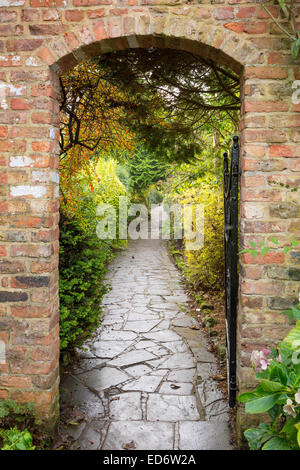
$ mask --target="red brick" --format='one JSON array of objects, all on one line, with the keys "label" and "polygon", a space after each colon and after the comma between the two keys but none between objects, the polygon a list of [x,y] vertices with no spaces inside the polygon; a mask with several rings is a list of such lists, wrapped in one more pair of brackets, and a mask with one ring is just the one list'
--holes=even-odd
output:
[{"label": "red brick", "polygon": [[[48,7],[53,7],[53,0],[30,0],[30,6],[32,7],[43,8]],[[65,0],[55,0],[55,6],[58,7],[63,7],[65,4]]]},{"label": "red brick", "polygon": [[52,65],[55,61],[55,59],[53,53],[46,47],[45,47],[39,51],[38,54],[41,59],[46,63],[49,65]]},{"label": "red brick", "polygon": [[43,43],[43,39],[18,39],[16,40],[11,40],[7,41],[7,49],[9,52],[13,52],[18,51],[16,52],[23,51],[34,51],[40,47]]},{"label": "red brick", "polygon": [[266,189],[264,190],[243,189],[242,192],[242,199],[245,201],[267,201],[271,202],[274,201],[280,201],[283,199],[283,195],[282,191],[278,191]]},{"label": "red brick", "polygon": [[104,5],[108,5],[112,4],[112,0],[73,0],[73,5],[76,6],[89,6]]},{"label": "red brick", "polygon": [[226,28],[236,32],[237,33],[242,33],[244,30],[244,23],[238,22],[229,22],[224,25]]},{"label": "red brick", "polygon": [[243,176],[242,182],[242,186],[245,187],[254,187],[265,186],[266,183],[265,178],[264,176],[260,175],[249,176],[247,175],[248,176]]},{"label": "red brick", "polygon": [[284,264],[285,260],[285,256],[284,253],[278,253],[271,251],[262,257],[260,256],[255,259],[257,260],[254,259],[251,253],[246,253],[242,255],[243,263],[248,264],[258,264],[262,265],[273,264]]},{"label": "red brick", "polygon": [[7,255],[7,253],[6,246],[4,245],[0,245],[0,257],[3,257]]},{"label": "red brick", "polygon": [[6,126],[0,126],[0,138],[4,138],[7,137],[8,133],[8,127]]},{"label": "red brick", "polygon": [[300,153],[300,146],[277,145],[276,145],[272,145],[269,149],[269,156],[272,157],[279,157],[277,156],[284,157],[299,157]]},{"label": "red brick", "polygon": [[[257,16],[259,18],[264,18],[269,19],[270,17],[270,16],[267,11],[263,8],[258,7]],[[279,6],[276,6],[268,5],[268,9],[276,19],[279,15]]]},{"label": "red brick", "polygon": [[101,40],[107,38],[107,33],[105,27],[104,21],[103,20],[99,20],[93,25],[94,33],[96,40]]},{"label": "red brick", "polygon": [[104,8],[99,8],[101,9],[93,10],[88,11],[88,18],[93,19],[105,16],[106,12]]},{"label": "red brick", "polygon": [[11,108],[15,110],[25,110],[30,108],[30,106],[27,100],[23,98],[12,98],[11,103]]},{"label": "red brick", "polygon": [[31,385],[31,380],[29,377],[25,377],[9,375],[2,375],[4,374],[0,375],[0,387],[19,388],[29,388]]},{"label": "red brick", "polygon": [[247,280],[242,283],[241,289],[244,294],[265,295],[269,295],[276,294],[279,292],[284,293],[284,283],[276,281],[266,281],[259,279],[261,280]]},{"label": "red brick", "polygon": [[26,143],[25,141],[21,141],[15,140],[13,141],[8,140],[4,141],[0,141],[0,152],[6,152],[11,151],[24,152],[26,149]]},{"label": "red brick", "polygon": [[39,112],[41,113],[33,113],[31,117],[32,123],[37,124],[51,124],[53,120],[51,113],[44,112],[46,113]]},{"label": "red brick", "polygon": [[255,157],[262,157],[265,155],[266,151],[266,147],[258,145],[249,145],[245,144],[244,146],[244,150],[246,154],[247,155]]},{"label": "red brick", "polygon": [[16,11],[2,10],[0,12],[0,23],[3,23],[16,22],[17,18],[17,13]]},{"label": "red brick", "polygon": [[300,160],[298,157],[298,159],[291,161],[290,165],[290,169],[293,171],[299,171],[300,173]]},{"label": "red brick", "polygon": [[202,8],[196,8],[195,12],[195,16],[199,18],[206,19],[210,18],[212,12],[210,8],[203,6],[200,7]]},{"label": "red brick", "polygon": [[21,17],[22,21],[27,22],[32,22],[39,21],[40,17],[40,11],[37,9],[31,9],[27,8],[24,10],[22,10]]},{"label": "red brick", "polygon": [[244,102],[244,106],[245,112],[262,112],[267,113],[288,111],[289,107],[289,103],[284,101],[271,101],[258,100],[254,101],[246,101]]},{"label": "red brick", "polygon": [[225,20],[231,18],[233,18],[234,14],[234,8],[232,7],[225,6],[223,7],[216,7],[215,10],[215,18],[218,20]]},{"label": "red brick", "polygon": [[257,67],[249,66],[251,67],[246,67],[245,72],[245,77],[248,78],[252,78],[273,79],[282,79],[287,78],[287,71],[285,68],[274,66],[255,66]]},{"label": "red brick", "polygon": [[21,64],[21,57],[16,55],[1,55],[0,58],[0,66],[3,67],[19,67]]},{"label": "red brick", "polygon": [[65,17],[67,21],[74,22],[81,22],[84,16],[84,12],[80,10],[67,10],[65,13]]},{"label": "red brick", "polygon": [[257,22],[257,21],[254,23],[248,23],[248,22],[244,24],[244,31],[249,34],[262,34],[266,33],[267,29],[267,23],[265,22]]},{"label": "red brick", "polygon": [[56,93],[52,85],[48,85],[44,83],[40,83],[33,85],[31,89],[31,96],[36,97],[43,96],[55,98],[56,97]]},{"label": "red brick", "polygon": [[108,22],[109,37],[113,38],[122,36],[121,22],[120,21],[118,18],[110,18]]},{"label": "red brick", "polygon": [[43,306],[45,307],[30,305],[32,306],[24,306],[15,305],[11,306],[11,312],[13,316],[20,318],[46,318],[51,316],[51,308],[48,306]]},{"label": "red brick", "polygon": [[45,21],[58,21],[61,16],[61,11],[56,8],[50,8],[46,10],[45,9],[42,13],[44,22]]},{"label": "red brick", "polygon": [[53,143],[48,141],[39,141],[37,142],[32,142],[32,150],[38,152],[45,152],[43,153],[49,152],[51,151],[53,147]]},{"label": "red brick", "polygon": [[254,16],[255,16],[256,10],[256,6],[254,5],[252,6],[244,6],[238,7],[236,14],[236,17],[239,18],[250,18]]},{"label": "red brick", "polygon": [[[43,404],[49,404],[52,402],[53,398],[53,391],[52,393],[48,391],[47,392],[43,391],[34,392],[28,391],[29,392],[21,391],[13,391],[11,394],[11,398],[14,400],[18,401],[20,403],[27,403],[32,402],[36,404],[34,405]],[[32,369],[34,372],[34,364],[37,364],[33,362]]]}]

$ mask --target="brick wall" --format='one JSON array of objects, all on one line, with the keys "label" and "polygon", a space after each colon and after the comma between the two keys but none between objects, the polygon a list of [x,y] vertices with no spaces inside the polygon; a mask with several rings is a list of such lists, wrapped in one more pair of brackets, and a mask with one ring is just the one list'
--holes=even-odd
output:
[{"label": "brick wall", "polygon": [[[299,192],[292,192],[273,181],[299,187],[300,173],[300,105],[292,102],[293,82],[300,79],[299,60],[292,61],[289,42],[256,3],[245,0],[218,0],[212,4],[208,1],[148,0],[0,0],[0,282],[0,339],[6,343],[6,364],[0,364],[0,398],[10,397],[23,402],[34,401],[41,417],[50,424],[56,420],[58,407],[58,358],[59,354],[58,321],[59,312],[58,299],[58,141],[59,109],[57,99],[59,91],[58,75],[85,59],[108,51],[136,47],[165,47],[188,50],[227,65],[240,73],[243,102],[241,119],[242,177],[240,223],[240,240],[245,245],[250,240],[258,242],[273,234],[279,241],[278,249],[264,257],[263,261],[254,261],[249,254],[241,258],[238,344],[239,356],[238,374],[240,389],[244,390],[253,384],[253,373],[248,363],[251,350],[276,343],[284,336],[288,327],[280,310],[294,303],[299,295],[300,253],[294,250],[285,255],[279,249],[293,237],[300,234]],[[272,14],[281,21],[278,8],[273,6]]]}]

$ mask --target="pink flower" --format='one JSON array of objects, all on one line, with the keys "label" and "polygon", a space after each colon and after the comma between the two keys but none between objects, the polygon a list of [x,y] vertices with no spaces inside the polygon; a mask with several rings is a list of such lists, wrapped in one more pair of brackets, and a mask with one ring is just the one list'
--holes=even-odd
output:
[{"label": "pink flower", "polygon": [[266,349],[265,349],[261,351],[256,350],[252,352],[251,357],[251,362],[256,371],[259,372],[262,370],[266,370],[270,363],[270,358],[269,360],[266,356],[270,355],[270,350]]},{"label": "pink flower", "polygon": [[272,352],[268,349],[263,349],[262,351],[264,355],[268,355]]}]

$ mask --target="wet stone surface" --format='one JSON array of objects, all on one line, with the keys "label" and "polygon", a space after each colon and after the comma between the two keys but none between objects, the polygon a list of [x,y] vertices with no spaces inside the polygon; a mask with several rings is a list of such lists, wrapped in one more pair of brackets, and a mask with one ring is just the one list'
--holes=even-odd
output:
[{"label": "wet stone surface", "polygon": [[62,378],[61,389],[62,403],[75,409],[84,417],[78,421],[64,425],[63,430],[72,441],[71,448],[84,450],[93,449],[121,450],[132,449],[158,450],[179,449],[230,449],[230,436],[228,426],[228,411],[227,404],[212,377],[218,370],[216,358],[208,350],[208,345],[202,330],[197,328],[197,322],[188,312],[187,297],[180,281],[180,275],[169,258],[164,244],[158,240],[139,240],[130,243],[128,249],[116,256],[109,269],[109,280],[113,289],[104,297],[105,312],[101,327],[82,350],[78,350],[79,362],[70,374]]}]

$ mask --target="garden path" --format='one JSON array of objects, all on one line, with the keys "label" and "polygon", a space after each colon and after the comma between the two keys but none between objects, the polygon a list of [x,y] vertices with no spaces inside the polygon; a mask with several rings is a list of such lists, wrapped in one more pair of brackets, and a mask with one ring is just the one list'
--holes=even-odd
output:
[{"label": "garden path", "polygon": [[112,289],[104,298],[105,312],[101,327],[92,339],[86,343],[83,351],[79,351],[80,360],[70,375],[63,377],[61,387],[62,402],[79,409],[80,423],[65,425],[63,431],[71,436],[73,449],[104,449],[108,450],[143,449],[149,450],[188,449],[231,449],[230,440],[227,403],[212,376],[218,373],[217,359],[208,349],[208,343],[197,321],[188,311],[187,296],[180,281],[180,274],[169,258],[164,242],[160,240],[137,240],[130,242],[128,248],[116,256],[109,268],[109,278]]}]

